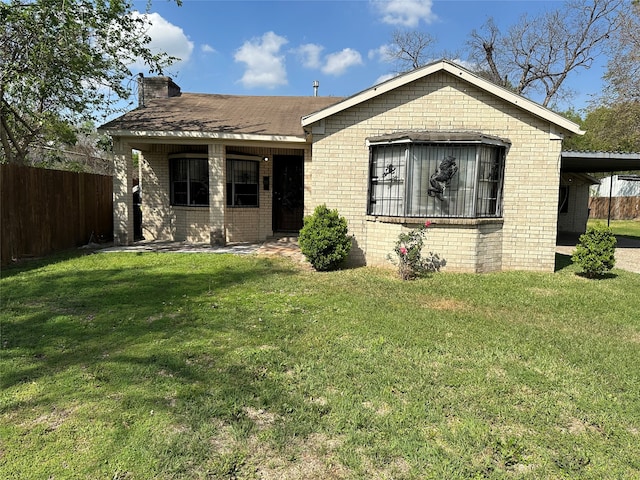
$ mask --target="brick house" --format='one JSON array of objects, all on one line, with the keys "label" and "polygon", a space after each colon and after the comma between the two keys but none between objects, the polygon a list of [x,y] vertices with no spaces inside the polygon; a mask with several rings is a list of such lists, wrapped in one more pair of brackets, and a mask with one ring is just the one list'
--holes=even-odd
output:
[{"label": "brick house", "polygon": [[447,271],[485,272],[515,269],[553,271],[559,201],[562,140],[566,135],[583,134],[576,124],[535,103],[498,86],[451,62],[440,61],[377,85],[345,99],[332,97],[257,97],[180,93],[179,87],[166,77],[144,79],[140,107],[101,127],[113,137],[116,162],[114,181],[115,242],[125,244],[133,240],[133,220],[130,190],[132,148],[140,151],[140,161],[144,234],[146,239],[217,243],[262,241],[279,232],[298,231],[303,217],[323,202],[347,218],[354,245],[350,258],[352,264],[389,265],[386,259],[400,231],[430,220],[429,247],[447,260]]}]

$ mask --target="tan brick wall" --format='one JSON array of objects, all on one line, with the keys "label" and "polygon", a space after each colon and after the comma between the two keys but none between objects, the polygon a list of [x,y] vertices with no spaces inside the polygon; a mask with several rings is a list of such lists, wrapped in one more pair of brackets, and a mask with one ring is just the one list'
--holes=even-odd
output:
[{"label": "tan brick wall", "polygon": [[[311,149],[277,148],[265,146],[227,146],[220,144],[213,144],[209,152],[210,172],[210,202],[215,208],[172,206],[170,202],[169,177],[169,153],[188,151],[189,147],[174,145],[152,145],[141,154],[141,184],[142,190],[143,234],[146,240],[171,241],[185,241],[197,243],[209,243],[216,232],[216,227],[224,223],[223,233],[225,241],[230,243],[263,241],[273,235],[272,227],[273,155],[298,155],[305,152],[305,159],[309,158]],[[229,151],[241,155],[252,155],[262,157],[268,157],[269,161],[261,161],[259,167],[259,208],[227,208],[225,199],[226,179],[218,180],[226,174],[226,157]],[[263,189],[263,180],[264,176],[269,177],[269,190]],[[309,162],[305,161],[305,174]],[[202,145],[198,151],[202,154]]]},{"label": "tan brick wall", "polygon": [[132,151],[129,144],[117,138],[114,141],[114,164],[113,187],[114,229],[114,244],[119,245],[126,245],[132,243],[134,239],[133,231],[134,227],[133,214],[132,179]]},{"label": "tan brick wall", "polygon": [[261,240],[265,239],[260,237],[260,209],[256,208],[226,208],[226,235],[227,241],[231,243],[242,242],[255,242]]},{"label": "tan brick wall", "polygon": [[227,241],[225,229],[225,201],[226,179],[226,165],[225,146],[218,143],[208,145],[207,153],[209,182],[209,209],[206,224],[202,225],[202,228],[208,231],[207,240],[211,245],[218,246],[224,245]]},{"label": "tan brick wall", "polygon": [[[432,253],[436,254],[447,262],[443,270],[453,272],[476,272],[481,273],[501,270],[501,223],[488,223],[484,220],[474,221],[470,220],[460,221],[455,224],[440,223],[436,220],[428,229],[425,238],[424,254]],[[393,263],[388,259],[389,254],[393,258],[393,249],[400,233],[403,233],[421,224],[410,220],[406,223],[392,223],[370,219],[367,223],[365,251],[384,252],[384,255],[372,256],[371,260],[367,259],[369,265],[393,267]]]},{"label": "tan brick wall", "polygon": [[478,232],[478,247],[476,261],[476,272],[483,273],[502,270],[502,258],[503,230],[502,225],[494,224],[484,224],[479,227]]},{"label": "tan brick wall", "polygon": [[210,243],[209,214],[209,208],[205,207],[193,207],[173,206],[173,240],[178,241],[183,241],[191,243]]},{"label": "tan brick wall", "polygon": [[169,189],[169,171],[167,151],[163,149],[155,148],[151,150],[142,152],[140,157],[141,173],[140,183],[142,195],[142,202],[141,206],[143,223],[142,232],[146,240],[156,240],[163,241],[174,240],[176,219],[175,212],[170,204]]},{"label": "tan brick wall", "polygon": [[209,207],[199,207],[173,206],[170,203],[169,176],[169,166],[168,157],[170,150],[167,146],[157,146],[150,150],[142,153],[140,158],[141,172],[143,235],[146,240],[171,241],[184,241],[196,243],[209,243]]},{"label": "tan brick wall", "polygon": [[504,223],[501,227],[446,225],[438,226],[431,235],[434,248],[447,258],[449,270],[482,271],[500,269],[553,270],[557,213],[561,142],[551,139],[550,124],[531,115],[449,74],[441,72],[370,100],[326,119],[326,135],[314,135],[311,181],[310,209],[321,203],[338,210],[348,220],[350,233],[355,236],[355,258],[365,256],[368,264],[387,264],[385,257],[390,252],[400,227],[396,225],[388,226],[366,221],[369,156],[365,138],[405,130],[464,130],[484,133],[509,139],[513,143],[507,154],[504,185]]}]

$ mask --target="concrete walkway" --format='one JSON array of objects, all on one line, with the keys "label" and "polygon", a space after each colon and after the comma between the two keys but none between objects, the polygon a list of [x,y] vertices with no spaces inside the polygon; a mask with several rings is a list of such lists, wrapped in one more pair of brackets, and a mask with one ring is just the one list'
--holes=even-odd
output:
[{"label": "concrete walkway", "polygon": [[285,236],[281,237],[273,238],[261,243],[237,243],[219,247],[206,244],[198,244],[182,242],[140,241],[132,245],[120,246],[114,246],[100,249],[100,251],[105,253],[116,252],[127,252],[204,253],[218,253],[272,255],[288,257],[302,264],[309,265],[304,256],[301,252],[297,242],[297,237],[293,236]]}]

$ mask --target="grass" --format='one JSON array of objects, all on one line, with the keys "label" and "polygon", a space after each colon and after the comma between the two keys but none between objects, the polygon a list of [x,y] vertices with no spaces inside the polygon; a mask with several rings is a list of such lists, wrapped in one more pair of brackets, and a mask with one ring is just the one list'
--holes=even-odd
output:
[{"label": "grass", "polygon": [[402,282],[390,271],[366,268],[327,273],[306,272],[284,259],[197,254],[129,254],[123,253],[27,262],[2,272],[0,327],[0,478],[129,479],[305,479],[640,478],[640,332],[640,275],[616,270],[606,280],[585,280],[569,265],[552,274],[514,272],[484,275],[438,274],[413,282]]},{"label": "grass", "polygon": [[[610,226],[614,234],[617,235],[633,238],[640,239],[640,220],[610,220]],[[605,225],[607,224],[607,219],[590,219],[588,222],[588,226],[592,226],[596,223],[601,223]]]}]

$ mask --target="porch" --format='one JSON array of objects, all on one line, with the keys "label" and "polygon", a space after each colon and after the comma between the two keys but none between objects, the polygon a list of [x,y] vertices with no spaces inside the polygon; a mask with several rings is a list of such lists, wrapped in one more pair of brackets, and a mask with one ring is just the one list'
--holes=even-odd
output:
[{"label": "porch", "polygon": [[[133,142],[120,145],[117,157],[121,166],[113,180],[119,194],[114,196],[114,210],[116,214],[114,240],[117,245],[127,245],[133,242],[133,231],[140,231],[146,242],[186,242],[198,245],[224,246],[230,244],[263,242],[276,234],[297,233],[302,226],[304,207],[305,164],[310,161],[310,149],[305,146],[301,148],[286,148],[268,144],[257,146],[243,144],[203,143],[152,143]],[[137,152],[140,196],[141,226],[134,225],[131,188],[133,173],[121,164],[129,163],[133,151]]]}]

